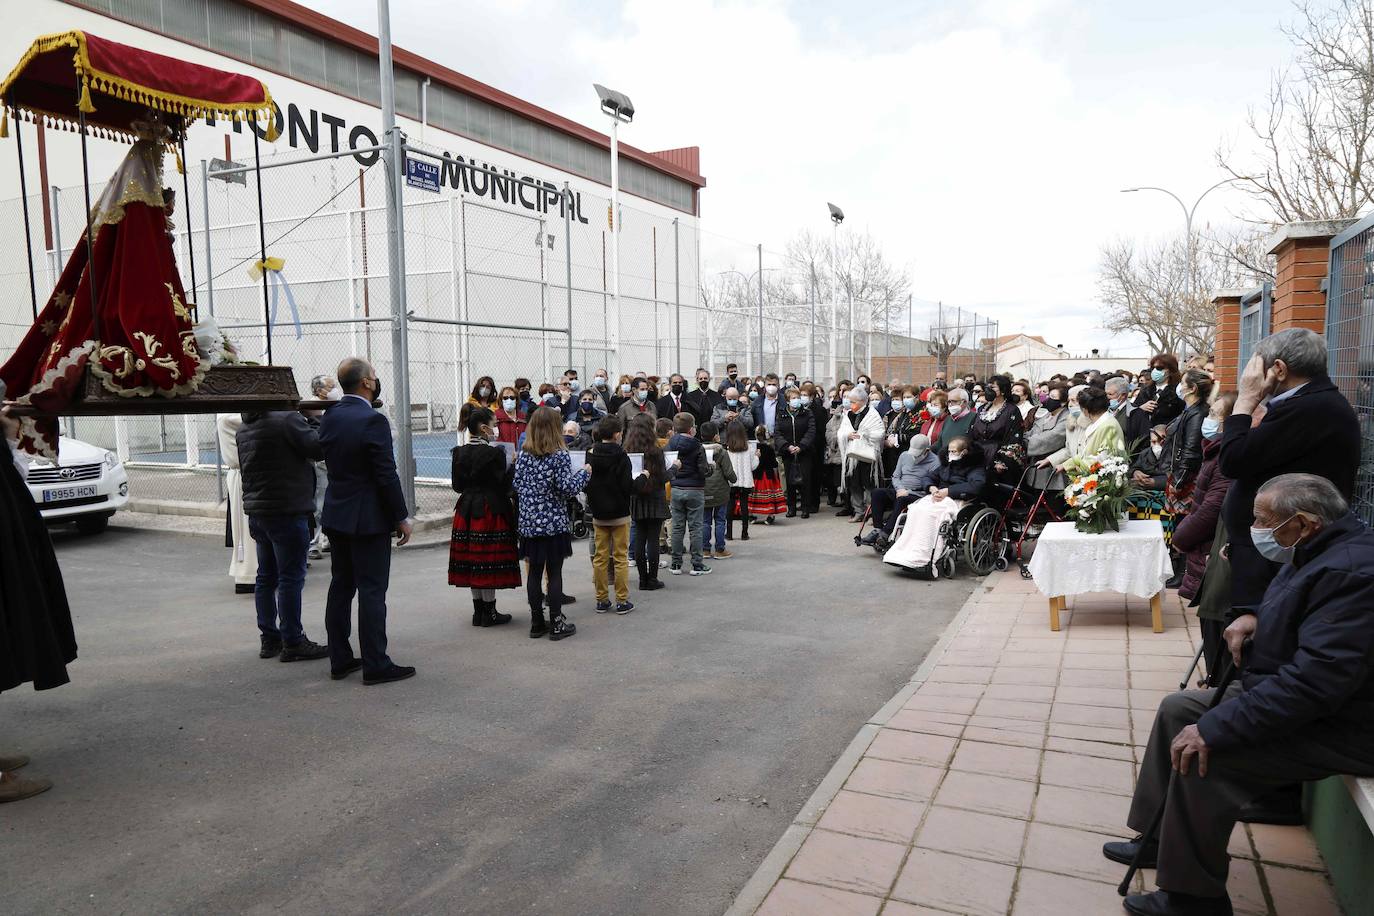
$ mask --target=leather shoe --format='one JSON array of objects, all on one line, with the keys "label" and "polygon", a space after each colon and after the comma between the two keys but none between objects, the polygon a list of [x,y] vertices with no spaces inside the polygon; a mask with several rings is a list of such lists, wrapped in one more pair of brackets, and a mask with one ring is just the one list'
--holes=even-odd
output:
[{"label": "leather shoe", "polygon": [[340,668],[331,668],[330,677],[334,680],[341,680],[347,677],[352,673],[359,670],[363,667],[362,661],[356,657],[346,662],[344,666]]},{"label": "leather shoe", "polygon": [[326,646],[322,646],[304,637],[299,643],[284,645],[280,651],[280,662],[289,662],[305,660],[315,660],[328,657],[329,651]]},{"label": "leather shoe", "polygon": [[1160,890],[1151,893],[1127,896],[1123,902],[1124,909],[1134,916],[1232,916],[1233,910],[1229,896],[1211,897],[1200,897]]},{"label": "leather shoe", "polygon": [[19,801],[42,793],[52,788],[51,781],[39,778],[23,778],[8,773],[0,777],[0,803]]},{"label": "leather shoe", "polygon": [[10,772],[21,768],[27,765],[31,761],[27,756],[18,754],[12,755],[0,755],[0,773]]},{"label": "leather shoe", "polygon": [[[1140,844],[1141,837],[1137,836],[1132,841],[1116,841],[1105,843],[1103,847],[1103,856],[1109,860],[1128,866],[1132,861]],[[1152,841],[1142,857],[1139,864],[1141,868],[1152,869],[1157,867],[1158,851],[1159,845],[1157,841]]]},{"label": "leather shoe", "polygon": [[363,679],[363,685],[378,685],[407,679],[416,675],[416,668],[412,666],[401,666],[393,664],[389,668],[382,671],[370,674],[364,670]]}]

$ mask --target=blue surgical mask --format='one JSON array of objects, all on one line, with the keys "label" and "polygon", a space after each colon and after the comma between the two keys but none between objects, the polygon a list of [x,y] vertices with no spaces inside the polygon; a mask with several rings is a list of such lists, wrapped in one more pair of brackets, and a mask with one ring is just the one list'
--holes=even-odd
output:
[{"label": "blue surgical mask", "polygon": [[516,406],[516,400],[513,398],[505,398],[502,402],[503,409],[508,412],[513,411]]},{"label": "blue surgical mask", "polygon": [[1069,412],[1072,417],[1079,417],[1082,412],[1080,407],[1076,405],[1069,406]]},{"label": "blue surgical mask", "polygon": [[912,397],[905,397],[903,400],[903,404],[906,410],[910,411],[915,409],[916,405],[916,398]]},{"label": "blue surgical mask", "polygon": [[812,397],[809,395],[801,395],[801,401],[804,406],[809,406],[812,402]]},{"label": "blue surgical mask", "polygon": [[1151,379],[1157,384],[1164,381],[1167,376],[1166,370],[1157,368],[1151,370]]},{"label": "blue surgical mask", "polygon": [[927,409],[932,418],[939,418],[944,411],[944,408],[939,405],[930,405]]},{"label": "blue surgical mask", "polygon": [[644,401],[648,399],[648,394],[647,390],[636,390],[635,394],[635,398],[640,401]]},{"label": "blue surgical mask", "polygon": [[802,406],[802,402],[800,397],[795,397],[789,400],[789,404],[790,408],[794,410],[798,410]]},{"label": "blue surgical mask", "polygon": [[1285,547],[1277,542],[1274,532],[1297,516],[1291,516],[1287,521],[1273,528],[1259,528],[1251,527],[1250,531],[1253,544],[1257,551],[1264,557],[1272,562],[1279,563],[1288,563],[1292,561],[1297,544]]},{"label": "blue surgical mask", "polygon": [[1201,432],[1204,438],[1214,441],[1220,437],[1222,430],[1221,422],[1213,417],[1209,416],[1203,419],[1201,426]]},{"label": "blue surgical mask", "polygon": [[621,395],[629,395],[632,389],[630,385],[626,384],[622,384],[620,387]]},{"label": "blue surgical mask", "polygon": [[569,386],[571,391],[575,393],[580,391],[581,387],[580,380],[574,379],[569,381]]},{"label": "blue surgical mask", "polygon": [[1122,403],[1121,399],[1109,399],[1109,410],[1114,411],[1120,407]]},{"label": "blue surgical mask", "polygon": [[1184,384],[1181,382],[1175,386],[1175,395],[1181,400],[1185,400],[1185,389]]},{"label": "blue surgical mask", "polygon": [[749,398],[752,400],[757,399],[758,395],[758,390],[751,390],[749,393]]},{"label": "blue surgical mask", "polygon": [[733,407],[737,407],[739,402],[737,398],[727,399],[728,406]]}]

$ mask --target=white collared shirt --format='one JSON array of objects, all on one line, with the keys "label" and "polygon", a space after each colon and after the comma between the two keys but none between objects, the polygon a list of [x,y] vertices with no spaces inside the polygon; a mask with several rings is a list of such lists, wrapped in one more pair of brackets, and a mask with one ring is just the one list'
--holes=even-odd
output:
[{"label": "white collared shirt", "polygon": [[1295,395],[1309,383],[1305,382],[1297,386],[1271,398],[1268,405],[1270,407],[1287,399]]}]

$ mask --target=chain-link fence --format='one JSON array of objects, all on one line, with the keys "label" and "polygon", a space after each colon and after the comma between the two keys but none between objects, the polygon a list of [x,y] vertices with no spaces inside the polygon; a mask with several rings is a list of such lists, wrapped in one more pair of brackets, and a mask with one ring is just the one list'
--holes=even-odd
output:
[{"label": "chain-link fence", "polygon": [[[695,218],[621,195],[618,253],[611,230],[609,196],[456,160],[410,141],[406,156],[439,167],[439,191],[406,185],[403,192],[407,351],[411,400],[409,417],[390,416],[394,429],[411,431],[418,507],[423,514],[449,508],[449,451],[458,439],[460,410],[478,379],[556,381],[567,369],[662,376],[706,367],[717,378],[734,362],[748,375],[791,372],[820,382],[869,373],[878,381],[932,378],[935,341],[959,337],[945,359],[951,372],[991,373],[996,323],[909,298],[872,300],[852,294],[848,278],[795,256],[699,230]],[[330,156],[272,156],[261,167],[189,163],[185,182],[169,167],[165,180],[178,192],[174,240],[183,279],[202,319],[212,316],[246,360],[293,366],[302,397],[312,376],[331,373],[343,356],[361,354],[374,365],[386,391],[395,392],[397,327],[389,281],[386,176],[377,150]],[[213,507],[223,496],[223,464],[213,416],[68,418],[65,434],[115,450],[130,468],[133,497]],[[84,227],[85,198],[79,185],[29,197],[29,221],[40,307]],[[21,257],[0,266],[0,332],[9,351],[30,325],[27,269]],[[23,212],[18,199],[0,203],[0,238],[23,251]],[[251,270],[264,252],[283,265],[265,277]]]}]

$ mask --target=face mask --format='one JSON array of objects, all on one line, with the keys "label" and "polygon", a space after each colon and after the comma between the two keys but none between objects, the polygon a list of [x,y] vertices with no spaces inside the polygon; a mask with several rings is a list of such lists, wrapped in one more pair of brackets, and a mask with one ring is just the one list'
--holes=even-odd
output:
[{"label": "face mask", "polygon": [[739,402],[737,398],[729,399],[727,401],[728,406],[733,407],[738,406]]},{"label": "face mask", "polygon": [[506,398],[502,400],[503,409],[508,412],[514,410],[516,406],[516,400],[513,398]]},{"label": "face mask", "polygon": [[1080,417],[1082,412],[1080,407],[1076,405],[1069,406],[1069,411],[1072,417]]},{"label": "face mask", "polygon": [[801,395],[801,401],[804,406],[809,406],[812,402],[812,397],[809,395]]},{"label": "face mask", "polygon": [[628,395],[631,391],[631,386],[627,384],[622,384],[620,387],[621,395]]},{"label": "face mask", "polygon": [[1289,522],[1296,516],[1292,516],[1287,521],[1273,528],[1258,528],[1252,527],[1250,531],[1253,543],[1257,551],[1265,558],[1276,563],[1287,563],[1292,561],[1297,544],[1286,547],[1279,544],[1275,537],[1276,530]]},{"label": "face mask", "polygon": [[1180,400],[1185,400],[1185,389],[1184,384],[1181,382],[1176,385],[1175,392],[1177,396]]},{"label": "face mask", "polygon": [[768,396],[772,397],[776,396],[779,388],[775,385],[770,384],[766,386],[766,391]]},{"label": "face mask", "polygon": [[738,372],[730,372],[727,377],[733,380],[737,380],[738,376]]},{"label": "face mask", "polygon": [[951,463],[955,463],[961,460],[963,456],[962,453],[951,451],[947,455],[948,461]]},{"label": "face mask", "polygon": [[839,398],[831,398],[831,405],[832,409],[840,407],[841,401]]},{"label": "face mask", "polygon": [[483,386],[478,391],[479,398],[485,398],[491,396],[491,388]]},{"label": "face mask", "polygon": [[576,393],[581,390],[580,380],[574,379],[569,381],[569,387],[572,392]]},{"label": "face mask", "polygon": [[950,417],[956,417],[964,410],[961,404],[949,404],[948,410]]},{"label": "face mask", "polygon": [[1162,443],[1152,443],[1151,448],[1152,452],[1155,457],[1161,456],[1163,449]]},{"label": "face mask", "polygon": [[1166,370],[1155,368],[1157,369],[1152,369],[1150,375],[1153,382],[1157,384],[1164,381],[1167,376]]},{"label": "face mask", "polygon": [[1043,401],[1043,405],[1047,411],[1053,412],[1059,409],[1063,405],[1057,398],[1048,397]]},{"label": "face mask", "polygon": [[589,401],[582,401],[580,404],[581,410],[585,413],[591,413],[594,407],[593,402]]},{"label": "face mask", "polygon": [[1122,401],[1119,399],[1112,398],[1114,399],[1109,399],[1109,410],[1114,411],[1121,407]]},{"label": "face mask", "polygon": [[944,411],[944,408],[938,405],[931,405],[927,408],[929,413],[932,418],[937,418],[941,416]]},{"label": "face mask", "polygon": [[787,387],[795,387],[797,383],[795,378],[790,378],[790,377],[785,380]]},{"label": "face mask", "polygon": [[568,435],[564,434],[563,439],[566,445],[571,445],[575,437]]},{"label": "face mask", "polygon": [[596,376],[594,379],[594,385],[599,388],[605,388],[607,385],[607,378],[603,376]]},{"label": "face mask", "polygon": [[343,394],[341,388],[336,384],[326,395],[324,399],[328,401],[337,401],[341,400]]},{"label": "face mask", "polygon": [[684,387],[681,383],[671,385],[671,390],[673,394],[677,395],[681,395],[684,391]]},{"label": "face mask", "polygon": [[557,395],[553,393],[547,393],[543,399],[543,403],[548,406],[555,406],[558,404],[559,400]]},{"label": "face mask", "polygon": [[913,397],[905,397],[902,402],[905,409],[909,411],[914,410],[916,405],[916,399]]},{"label": "face mask", "polygon": [[700,390],[705,391],[709,390],[710,386],[710,382],[709,379],[699,379],[697,383]]},{"label": "face mask", "polygon": [[1222,430],[1221,422],[1215,418],[1208,416],[1203,421],[1201,427],[1201,432],[1204,438],[1214,441],[1220,437]]},{"label": "face mask", "polygon": [[749,398],[752,400],[756,399],[759,396],[757,390],[751,390],[749,393]]},{"label": "face mask", "polygon": [[648,394],[647,390],[636,390],[635,395],[636,399],[642,402],[647,400]]},{"label": "face mask", "polygon": [[530,389],[526,388],[521,388],[518,392],[519,397],[524,398],[528,398],[530,394]]},{"label": "face mask", "polygon": [[801,398],[799,397],[795,397],[790,400],[789,403],[790,408],[794,410],[800,409],[802,405]]},{"label": "face mask", "polygon": [[375,387],[372,396],[372,400],[376,401],[380,400],[382,388],[382,384],[378,378],[374,382]]}]

